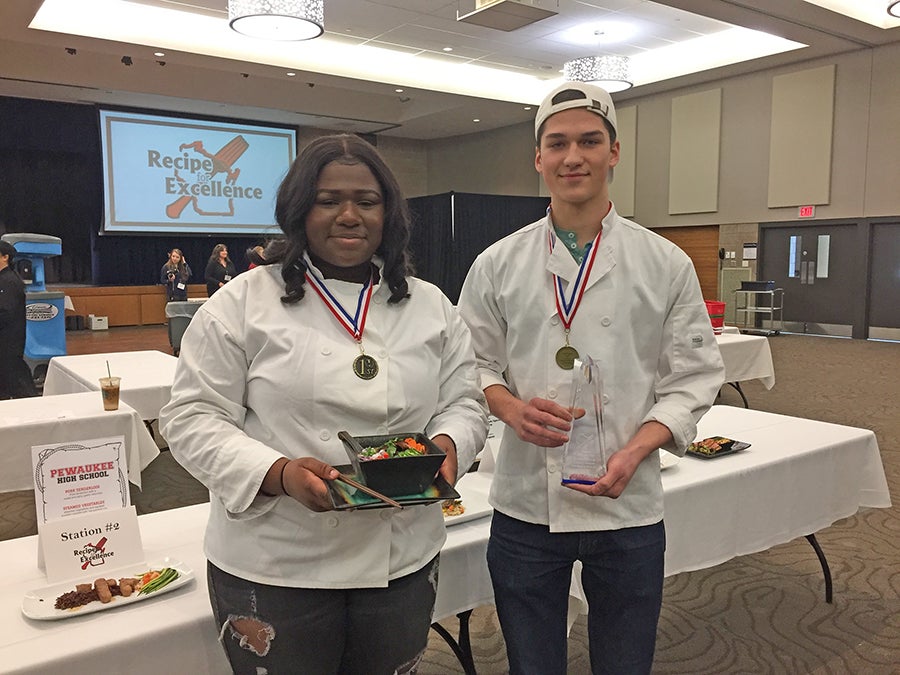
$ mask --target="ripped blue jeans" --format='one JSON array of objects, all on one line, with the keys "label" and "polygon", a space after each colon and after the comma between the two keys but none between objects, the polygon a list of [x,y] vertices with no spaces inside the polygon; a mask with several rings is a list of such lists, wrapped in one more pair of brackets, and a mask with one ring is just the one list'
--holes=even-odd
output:
[{"label": "ripped blue jeans", "polygon": [[387,588],[325,589],[286,588],[250,582],[227,573],[208,562],[208,586],[212,608],[220,631],[220,639],[235,675],[260,675],[302,674],[317,675],[399,675],[415,673],[426,647],[437,588],[438,561],[436,557],[418,571],[391,581]]}]

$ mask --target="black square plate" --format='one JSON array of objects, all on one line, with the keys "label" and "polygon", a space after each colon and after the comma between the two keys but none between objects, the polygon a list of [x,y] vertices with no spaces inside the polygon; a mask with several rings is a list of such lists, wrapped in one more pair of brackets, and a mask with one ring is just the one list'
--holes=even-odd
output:
[{"label": "black square plate", "polygon": [[[391,506],[365,494],[358,490],[337,480],[326,481],[329,491],[329,495],[336,510],[391,508]],[[392,496],[394,500],[405,506],[428,504],[449,499],[461,499],[460,495],[442,476],[438,475],[432,484],[423,491],[415,494]],[[335,465],[334,468],[343,473],[352,473],[353,469],[350,465]]]}]

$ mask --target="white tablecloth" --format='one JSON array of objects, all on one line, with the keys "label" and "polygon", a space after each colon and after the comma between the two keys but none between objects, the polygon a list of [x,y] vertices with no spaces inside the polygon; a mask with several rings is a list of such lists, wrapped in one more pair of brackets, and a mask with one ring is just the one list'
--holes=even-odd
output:
[{"label": "white tablecloth", "polygon": [[104,411],[100,392],[81,393],[0,401],[0,436],[2,448],[0,455],[0,492],[34,489],[31,447],[35,446],[124,435],[129,476],[130,481],[140,487],[140,472],[160,453],[157,446],[137,412],[127,404],[121,403],[117,411]]},{"label": "white tablecloth", "polygon": [[717,342],[726,368],[725,381],[730,383],[758,379],[767,389],[771,389],[775,383],[775,376],[770,347],[767,337],[726,333],[715,337]]},{"label": "white tablecloth", "polygon": [[135,409],[145,421],[158,419],[160,409],[169,401],[177,360],[174,356],[153,350],[144,351],[105,353],[55,357],[50,360],[43,390],[44,396],[85,391],[100,391],[99,378],[107,376],[107,362],[112,375],[121,377],[120,399]]},{"label": "white tablecloth", "polygon": [[[821,529],[865,506],[889,507],[890,499],[875,437],[871,431],[725,406],[715,406],[700,422],[700,437],[722,434],[752,443],[752,447],[733,456],[704,461],[688,457],[663,472],[667,533],[666,574],[712,566],[738,555],[759,551]],[[0,559],[7,561],[0,585],[0,657],[4,672],[42,674],[58,669],[72,675],[102,672],[154,673],[227,673],[206,594],[205,561],[200,548],[209,505],[199,505],[139,517],[147,560],[173,556],[192,568],[199,578],[189,586],[136,606],[54,622],[29,621],[19,613],[24,591],[45,584],[36,566],[36,537],[0,542]],[[443,550],[435,620],[493,601],[484,555],[491,521],[486,517],[448,527],[448,540]],[[459,491],[484,493],[490,480],[488,473],[465,476]]]}]

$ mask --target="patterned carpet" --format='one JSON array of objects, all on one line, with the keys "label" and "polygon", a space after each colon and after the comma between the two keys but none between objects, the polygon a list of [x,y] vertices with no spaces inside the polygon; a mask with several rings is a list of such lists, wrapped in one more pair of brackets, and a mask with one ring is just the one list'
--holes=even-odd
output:
[{"label": "patterned carpet", "polygon": [[[770,339],[778,384],[769,392],[755,381],[742,385],[753,408],[872,429],[876,432],[895,507],[867,510],[816,534],[826,553],[834,580],[834,605],[825,604],[821,568],[810,546],[803,538],[758,554],[741,557],[707,570],[680,574],[666,580],[654,673],[677,674],[900,674],[900,404],[900,344],[782,335]],[[139,513],[168,509],[207,500],[206,492],[164,452],[143,472],[144,491],[132,494]],[[481,675],[498,675],[507,672],[502,636],[492,607],[480,607],[473,614],[470,625],[476,668]],[[30,492],[0,494],[0,540],[36,533],[33,496]],[[420,675],[445,675],[464,672],[447,645],[433,632]],[[569,641],[569,674],[589,674],[585,619],[577,620]],[[741,405],[738,395],[727,387],[719,403]]]}]

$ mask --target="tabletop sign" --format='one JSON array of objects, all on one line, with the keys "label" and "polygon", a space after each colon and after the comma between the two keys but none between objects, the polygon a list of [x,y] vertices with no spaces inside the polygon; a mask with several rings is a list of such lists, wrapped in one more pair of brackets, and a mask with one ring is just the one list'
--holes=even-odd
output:
[{"label": "tabletop sign", "polygon": [[35,482],[35,498],[38,523],[114,508],[122,508],[130,505],[124,436],[113,437],[61,443],[31,447]]},{"label": "tabletop sign", "polygon": [[129,506],[48,521],[38,525],[41,551],[49,583],[73,579],[92,580],[106,575],[105,570],[119,569],[134,564],[137,570],[145,559],[135,507]]}]

